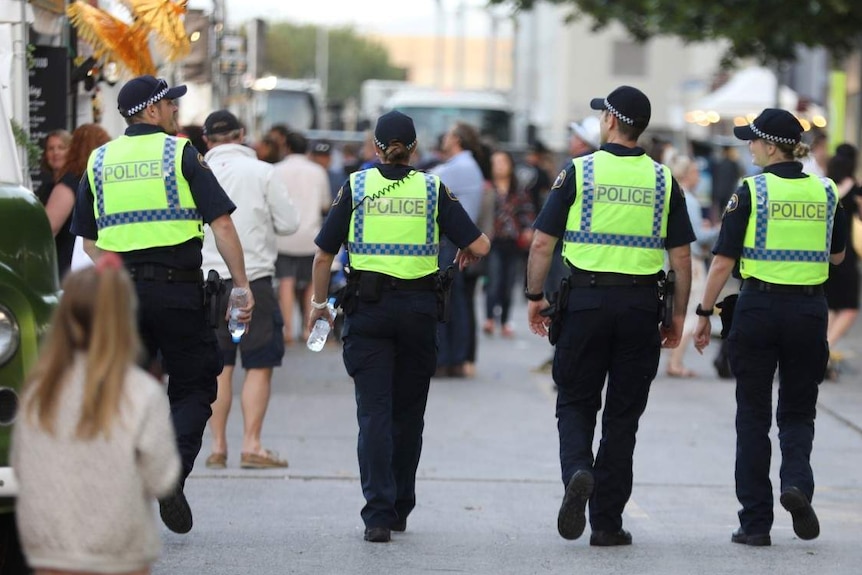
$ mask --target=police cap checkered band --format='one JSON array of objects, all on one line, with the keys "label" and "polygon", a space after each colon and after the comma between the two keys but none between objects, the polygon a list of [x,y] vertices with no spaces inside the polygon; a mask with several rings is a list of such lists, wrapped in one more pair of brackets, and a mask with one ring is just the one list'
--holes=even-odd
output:
[{"label": "police cap checkered band", "polygon": [[590,103],[591,108],[595,110],[606,110],[625,124],[645,129],[649,123],[651,115],[651,103],[645,94],[636,88],[629,86],[621,86],[613,90],[606,98],[593,98]]},{"label": "police cap checkered band", "polygon": [[124,117],[131,117],[143,110],[148,106],[156,103],[165,98],[172,100],[179,98],[186,93],[187,89],[185,85],[170,88],[164,79],[158,79],[149,75],[144,75],[132,79],[123,86],[118,95],[118,109]]},{"label": "police cap checkered band", "polygon": [[802,126],[798,119],[789,112],[782,109],[768,108],[763,111],[752,123],[746,126],[739,126],[734,128],[734,135],[741,140],[749,140],[762,139],[770,142],[789,145],[794,145],[800,142],[803,130]]},{"label": "police cap checkered band", "polygon": [[384,151],[394,139],[404,144],[408,150],[412,150],[416,145],[416,133],[414,124],[412,118],[400,112],[393,110],[383,115],[378,119],[374,135],[374,140],[377,147]]}]

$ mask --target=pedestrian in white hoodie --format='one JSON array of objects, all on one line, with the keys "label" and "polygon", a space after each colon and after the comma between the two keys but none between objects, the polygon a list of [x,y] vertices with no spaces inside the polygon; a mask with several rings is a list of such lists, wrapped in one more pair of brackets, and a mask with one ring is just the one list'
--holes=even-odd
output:
[{"label": "pedestrian in white hoodie", "polygon": [[[274,173],[272,165],[257,159],[255,150],[242,144],[245,134],[236,117],[227,110],[219,110],[209,115],[204,124],[204,137],[209,149],[204,159],[237,208],[231,216],[242,243],[247,275],[256,306],[250,325],[238,344],[233,342],[225,321],[226,308],[221,310],[217,336],[224,355],[224,368],[218,379],[218,394],[209,424],[212,435],[212,450],[205,464],[211,468],[225,468],[227,460],[226,424],[232,401],[232,377],[238,348],[246,372],[241,395],[243,419],[243,438],[240,466],[244,468],[287,467],[287,461],[261,445],[261,432],[269,400],[273,368],[281,365],[284,349],[282,334],[283,321],[272,282],[277,254],[276,236],[289,235],[299,228],[299,217],[285,185]],[[228,270],[217,249],[215,235],[207,233],[204,240],[203,252],[203,271],[214,269],[227,280],[229,291],[232,287]]]}]

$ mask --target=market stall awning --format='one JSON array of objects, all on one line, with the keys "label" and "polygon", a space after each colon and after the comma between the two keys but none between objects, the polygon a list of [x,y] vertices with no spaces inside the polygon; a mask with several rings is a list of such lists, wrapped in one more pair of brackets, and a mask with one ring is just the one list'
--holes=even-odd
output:
[{"label": "market stall awning", "polygon": [[787,86],[781,86],[777,94],[778,103],[776,100],[776,76],[771,70],[761,67],[750,67],[738,72],[724,85],[696,102],[690,112],[698,112],[718,114],[721,118],[731,120],[736,117],[745,117],[752,114],[757,115],[765,108],[778,107],[792,111],[796,110],[798,102],[798,95]]}]

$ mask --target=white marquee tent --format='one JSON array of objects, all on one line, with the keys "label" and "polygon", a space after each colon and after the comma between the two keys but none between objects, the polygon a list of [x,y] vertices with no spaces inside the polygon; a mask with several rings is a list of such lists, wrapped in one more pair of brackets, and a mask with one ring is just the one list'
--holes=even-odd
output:
[{"label": "white marquee tent", "polygon": [[771,70],[761,67],[750,67],[738,72],[724,85],[695,103],[692,110],[707,112],[716,112],[724,119],[731,119],[739,116],[744,117],[750,114],[758,114],[765,108],[778,107],[792,111],[796,110],[798,102],[798,96],[793,90],[786,86],[781,86],[778,95],[778,102],[776,107],[776,76]]}]

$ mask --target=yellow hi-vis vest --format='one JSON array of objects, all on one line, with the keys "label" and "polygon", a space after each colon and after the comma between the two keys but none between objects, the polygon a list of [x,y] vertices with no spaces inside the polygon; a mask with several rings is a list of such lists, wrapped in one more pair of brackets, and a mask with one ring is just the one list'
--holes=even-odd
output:
[{"label": "yellow hi-vis vest", "polygon": [[811,176],[799,179],[786,179],[767,173],[745,179],[751,196],[751,209],[740,260],[740,273],[743,278],[755,278],[765,282],[788,285],[820,285],[828,278],[832,233],[838,200],[835,184],[830,179]]},{"label": "yellow hi-vis vest", "polygon": [[375,167],[351,174],[350,179],[353,209],[348,240],[348,250],[350,267],[357,270],[378,272],[402,279],[417,279],[438,271],[439,229],[437,223],[440,179],[436,176],[415,172],[396,182],[386,179]]},{"label": "yellow hi-vis vest", "polygon": [[87,175],[94,198],[94,209],[98,231],[97,247],[108,251],[123,252],[151,248],[177,245],[194,238],[203,239],[203,223],[187,182],[182,173],[182,151],[188,140],[161,133],[139,136],[123,136],[95,150],[89,157]]},{"label": "yellow hi-vis vest", "polygon": [[622,273],[634,275],[651,275],[661,270],[664,263],[664,252],[671,188],[670,170],[647,156],[616,156],[606,151],[599,151],[573,160],[576,172],[576,198],[568,213],[562,253],[564,259],[571,265],[583,270]]}]

